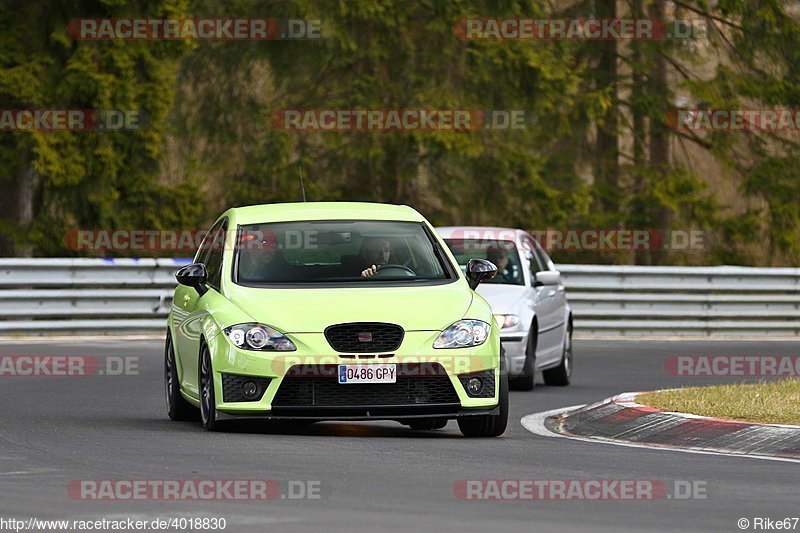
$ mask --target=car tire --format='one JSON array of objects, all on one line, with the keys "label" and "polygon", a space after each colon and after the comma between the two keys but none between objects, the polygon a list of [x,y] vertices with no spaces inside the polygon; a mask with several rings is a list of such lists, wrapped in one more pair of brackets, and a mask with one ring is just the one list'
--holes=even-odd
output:
[{"label": "car tire", "polygon": [[499,410],[498,414],[488,415],[473,415],[458,417],[457,422],[461,433],[466,437],[496,437],[502,435],[505,431],[507,426],[509,405],[509,382],[502,356],[501,357],[500,381],[499,394]]},{"label": "car tire", "polygon": [[172,340],[171,333],[167,331],[165,346],[164,367],[164,376],[167,411],[169,418],[174,421],[185,421],[196,420],[198,417],[198,412],[196,408],[183,398],[180,392],[180,384],[177,372],[174,348]]},{"label": "car tire", "polygon": [[209,349],[205,342],[201,342],[198,370],[198,381],[200,397],[200,410],[201,420],[203,428],[209,431],[218,431],[222,429],[222,424],[217,417],[215,393],[213,379],[213,371]]},{"label": "car tire", "polygon": [[570,322],[567,328],[561,361],[558,367],[543,371],[543,376],[545,384],[549,386],[568,386],[570,382],[573,366],[572,330],[572,325]]},{"label": "car tire", "polygon": [[520,375],[510,379],[509,383],[511,390],[522,391],[529,391],[534,389],[535,385],[535,375],[536,345],[537,341],[536,334],[536,322],[534,321],[531,325],[528,338],[528,342],[526,346],[525,361],[522,372]]},{"label": "car tire", "polygon": [[424,418],[420,419],[412,420],[404,423],[414,430],[434,430],[443,429],[447,425],[448,421],[446,418]]}]

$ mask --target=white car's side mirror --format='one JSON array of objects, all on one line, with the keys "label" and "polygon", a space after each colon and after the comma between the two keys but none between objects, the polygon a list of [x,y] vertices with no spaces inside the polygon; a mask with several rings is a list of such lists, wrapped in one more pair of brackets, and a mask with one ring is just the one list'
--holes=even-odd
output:
[{"label": "white car's side mirror", "polygon": [[559,285],[561,282],[561,277],[560,272],[556,271],[551,271],[540,271],[535,274],[535,279],[534,286],[542,286]]}]

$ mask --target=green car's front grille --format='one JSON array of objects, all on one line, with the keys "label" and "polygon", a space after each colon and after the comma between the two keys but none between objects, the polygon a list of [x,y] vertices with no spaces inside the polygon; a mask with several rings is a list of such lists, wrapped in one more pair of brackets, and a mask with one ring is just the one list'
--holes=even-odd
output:
[{"label": "green car's front grille", "polygon": [[360,322],[358,323],[338,324],[326,328],[324,332],[326,339],[333,349],[343,353],[367,353],[390,352],[398,349],[403,340],[404,332],[400,326],[394,324],[369,322]]}]

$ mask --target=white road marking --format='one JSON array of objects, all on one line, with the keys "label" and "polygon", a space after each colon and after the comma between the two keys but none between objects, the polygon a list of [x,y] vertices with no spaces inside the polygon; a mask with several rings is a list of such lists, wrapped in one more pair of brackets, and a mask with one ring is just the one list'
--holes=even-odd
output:
[{"label": "white road marking", "polygon": [[545,426],[544,421],[547,417],[561,414],[581,408],[586,406],[580,405],[556,409],[544,412],[531,414],[522,417],[521,422],[526,429],[537,436],[563,438],[581,441],[637,448],[662,450],[688,453],[757,459],[793,463],[800,463],[798,459],[750,454],[745,454],[695,448],[683,448],[666,446],[654,444],[644,444],[618,441],[601,437],[590,437],[562,434],[551,431]]},{"label": "white road marking", "polygon": [[33,469],[25,471],[0,472],[0,476],[23,475],[41,474],[46,473],[50,473],[57,472],[58,470],[47,468],[42,468],[38,469]]}]

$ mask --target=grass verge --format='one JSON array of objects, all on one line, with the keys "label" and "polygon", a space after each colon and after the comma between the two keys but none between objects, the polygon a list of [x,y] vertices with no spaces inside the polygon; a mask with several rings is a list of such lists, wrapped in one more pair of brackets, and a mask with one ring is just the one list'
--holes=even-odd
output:
[{"label": "grass verge", "polygon": [[704,416],[762,423],[800,425],[800,379],[787,379],[775,381],[754,383],[741,383],[702,387],[694,387],[649,393],[638,395],[635,402],[663,410],[687,413]]}]

